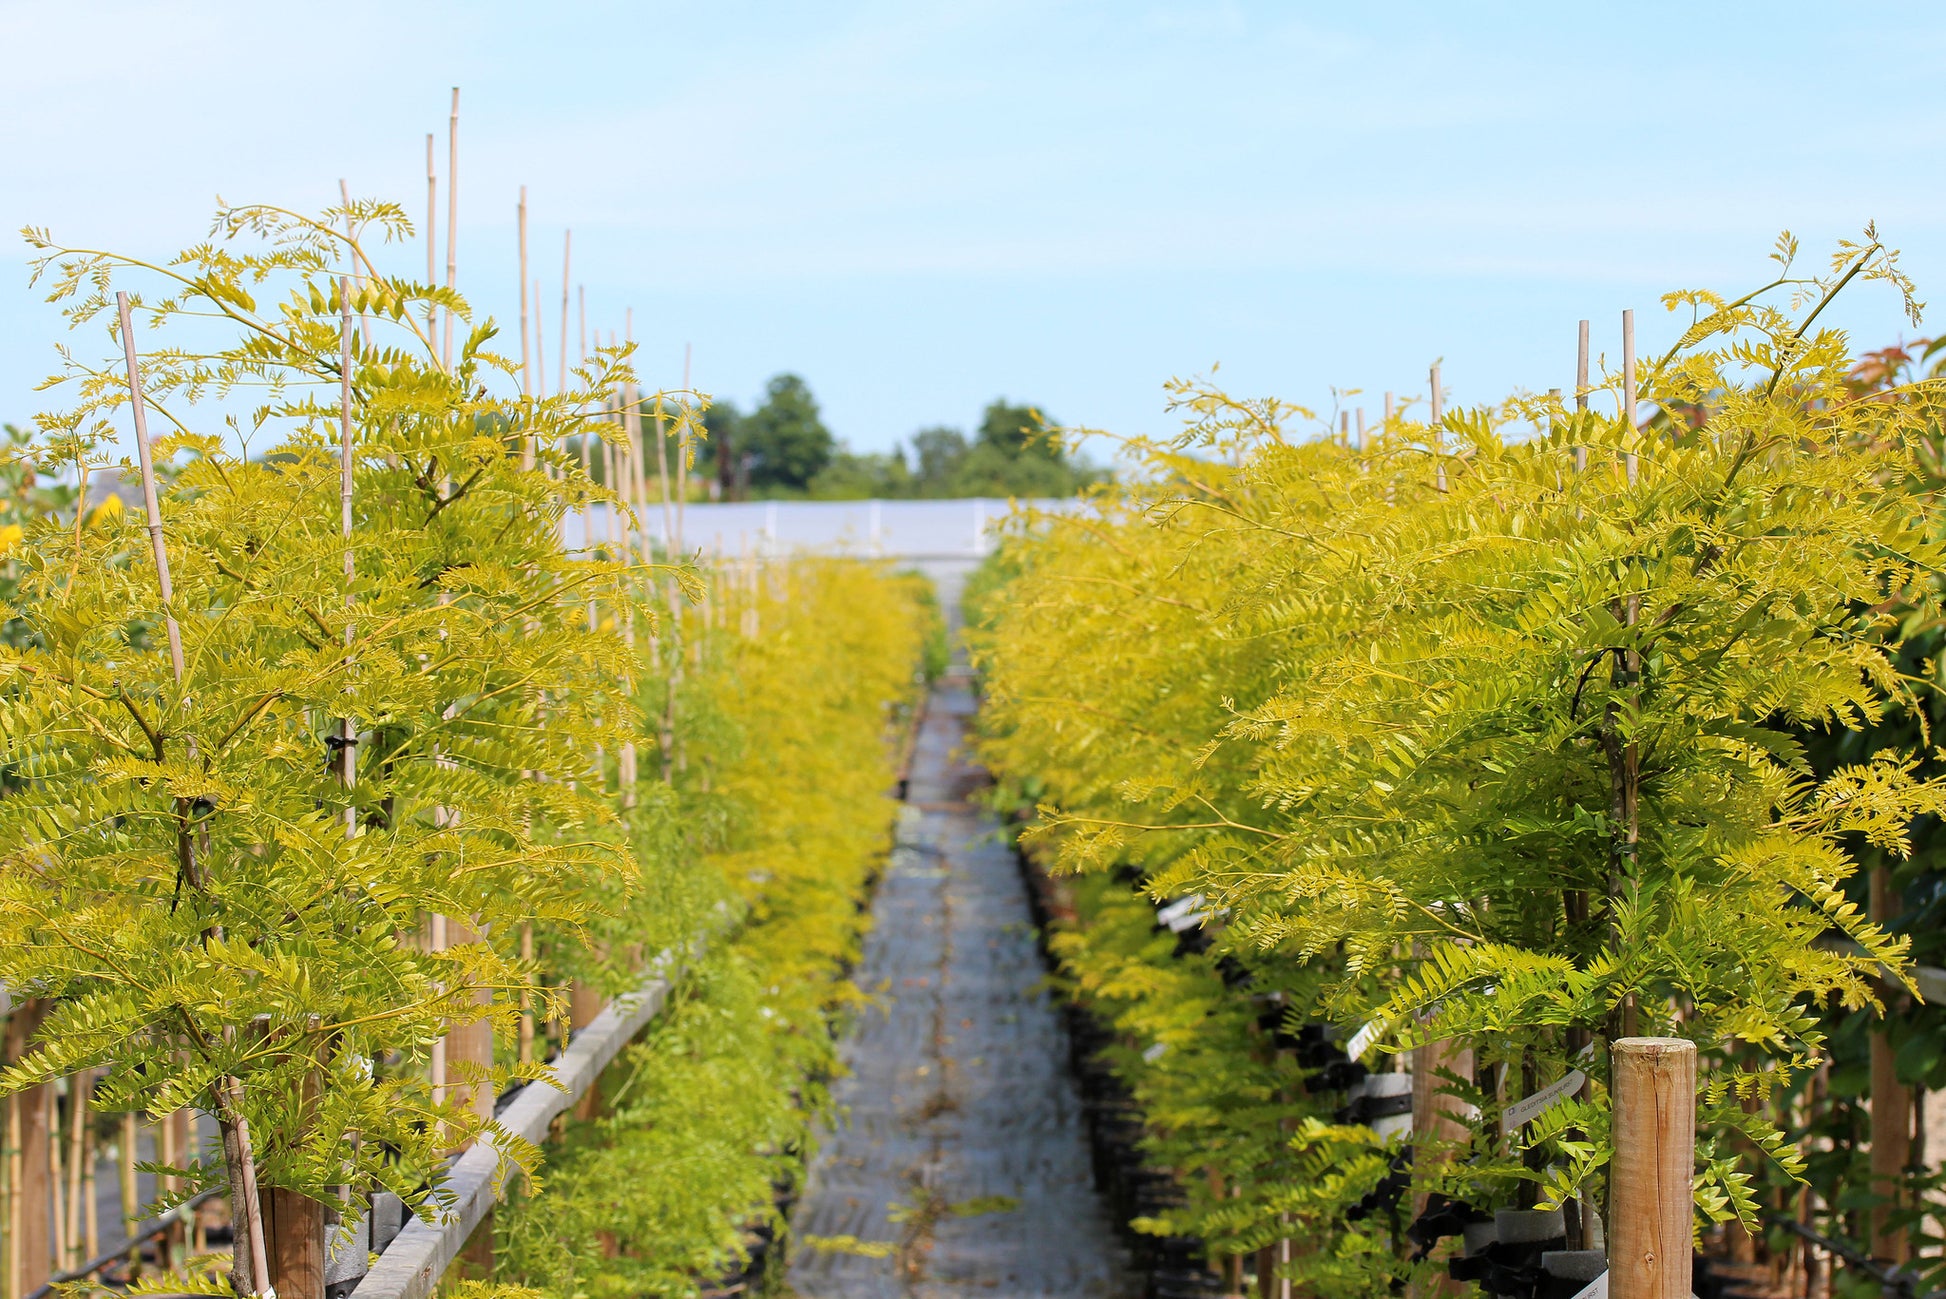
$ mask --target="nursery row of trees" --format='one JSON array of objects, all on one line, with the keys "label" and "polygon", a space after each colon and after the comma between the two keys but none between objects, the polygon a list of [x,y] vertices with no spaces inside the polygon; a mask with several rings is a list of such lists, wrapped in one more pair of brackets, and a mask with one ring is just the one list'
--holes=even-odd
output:
[{"label": "nursery row of trees", "polygon": [[[683,1292],[746,1258],[801,1160],[858,923],[854,901],[889,832],[895,749],[933,614],[914,585],[874,570],[808,561],[704,570],[650,550],[634,518],[692,462],[706,403],[693,392],[639,393],[626,343],[595,348],[547,398],[470,309],[455,287],[386,272],[381,247],[411,232],[396,206],[351,200],[316,218],[261,205],[220,210],[213,238],[162,264],[60,245],[36,231],[37,275],[76,326],[106,323],[119,352],[99,366],[73,351],[55,386],[67,403],[6,449],[0,529],[0,983],[7,991],[7,1296],[18,1299],[83,1251],[49,1259],[61,1213],[80,1222],[79,1198],[50,1184],[49,1160],[116,1140],[131,1161],[135,1115],[183,1139],[158,1142],[156,1213],[219,1190],[234,1242],[230,1259],[190,1258],[140,1286],[157,1294],[229,1283],[238,1295],[315,1295],[365,1262],[326,1249],[383,1194],[435,1214],[451,1153],[490,1138],[512,1172],[535,1173],[542,1154],[495,1124],[495,1098],[548,1072],[546,1060],[613,995],[657,973],[678,982],[668,1020],[627,1056],[570,1136],[558,1184],[529,1178],[516,1211],[499,1216],[499,1274],[565,1293]],[[563,519],[604,502],[610,531],[576,554],[562,547]],[[88,506],[90,483],[111,470],[143,487],[142,507]],[[712,1105],[645,1119],[671,1078]],[[204,1152],[171,1116],[213,1116],[221,1149]],[[612,1206],[613,1178],[627,1179],[630,1208]]]},{"label": "nursery row of trees", "polygon": [[853,452],[828,431],[808,384],[799,375],[775,375],[766,386],[764,400],[748,413],[725,401],[714,402],[705,417],[709,436],[703,451],[704,472],[717,499],[736,500],[770,496],[797,496],[819,499],[1002,497],[1067,497],[1104,477],[1103,472],[1070,452],[1063,441],[1051,435],[1052,423],[1038,408],[998,399],[988,404],[973,434],[945,425],[923,428],[887,453]]},{"label": "nursery row of trees", "polygon": [[1881,366],[1856,373],[1845,336],[1816,324],[1833,294],[1873,280],[1911,295],[1890,254],[1868,235],[1819,275],[1797,274],[1787,236],[1773,283],[1736,301],[1697,291],[1665,299],[1692,321],[1668,354],[1636,365],[1631,326],[1621,367],[1559,394],[1442,411],[1436,369],[1425,419],[1395,414],[1368,436],[1303,440],[1309,411],[1178,383],[1183,435],[1124,447],[1135,472],[1091,513],[1038,518],[1005,546],[976,599],[974,649],[986,683],[984,756],[1032,820],[1028,850],[1069,880],[1058,951],[1069,988],[1116,1031],[1110,1059],[1145,1114],[1152,1159],[1176,1175],[1182,1203],[1142,1229],[1202,1238],[1236,1289],[1249,1269],[1269,1294],[1372,1295],[1446,1271],[1500,1294],[1573,1295],[1599,1270],[1613,1148],[1609,1045],[1638,1035],[1688,1038],[1700,1053],[1694,1213],[1708,1241],[1804,1293],[1823,1292],[1847,1249],[1916,1294],[1941,1264],[1927,1176],[1911,1143],[1915,1083],[1936,1082],[1937,1052],[1915,1042],[1911,938],[1939,904],[1933,830],[1946,799],[1934,748],[1942,562],[1940,388]]}]

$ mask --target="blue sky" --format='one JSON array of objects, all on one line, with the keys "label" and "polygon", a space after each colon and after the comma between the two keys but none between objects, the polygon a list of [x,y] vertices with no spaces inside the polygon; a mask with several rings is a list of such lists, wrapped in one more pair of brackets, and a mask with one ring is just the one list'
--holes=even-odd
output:
[{"label": "blue sky", "polygon": [[[517,307],[513,216],[518,185],[530,186],[537,271],[558,295],[561,229],[570,225],[594,324],[617,328],[632,305],[647,379],[674,385],[689,342],[698,386],[746,405],[774,371],[806,376],[837,433],[859,449],[879,449],[929,423],[970,424],[993,396],[1037,402],[1060,420],[1132,433],[1164,430],[1163,381],[1218,365],[1230,389],[1329,407],[1332,387],[1419,394],[1435,356],[1457,402],[1571,383],[1576,318],[1593,318],[1597,348],[1617,354],[1619,310],[1636,307],[1646,350],[1673,333],[1655,299],[1670,287],[1754,287],[1776,232],[1791,227],[1812,259],[1874,218],[1927,295],[1946,293],[1946,19],[1921,8],[1875,28],[1864,6],[1683,4],[926,3],[338,4],[326,7],[199,0],[0,2],[0,44],[16,54],[0,92],[0,220],[49,226],[63,240],[156,256],[203,236],[214,196],[321,208],[338,184],[423,207],[424,133],[444,133],[448,87],[462,86],[460,287],[511,327]],[[0,419],[31,416],[63,324],[26,284],[24,245],[0,278]],[[1891,292],[1870,285],[1830,315],[1870,347],[1910,333]]]}]

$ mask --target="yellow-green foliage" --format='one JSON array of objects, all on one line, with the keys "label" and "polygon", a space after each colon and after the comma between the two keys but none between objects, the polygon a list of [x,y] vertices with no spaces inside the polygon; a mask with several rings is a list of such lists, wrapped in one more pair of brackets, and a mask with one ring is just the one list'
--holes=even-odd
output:
[{"label": "yellow-green foliage", "polygon": [[868,920],[861,908],[866,882],[889,847],[898,745],[916,703],[917,672],[935,615],[916,581],[847,561],[801,560],[759,574],[754,608],[739,574],[719,574],[708,613],[685,615],[685,633],[696,652],[685,681],[686,770],[676,774],[677,797],[699,814],[687,818],[690,869],[706,872],[741,899],[748,917],[740,929],[715,943],[645,1039],[630,1049],[602,1081],[606,1116],[572,1130],[550,1162],[544,1190],[502,1219],[503,1276],[554,1295],[692,1294],[742,1256],[745,1227],[774,1220],[775,1186],[796,1184],[808,1153],[808,1123],[825,1109],[837,1018],[859,995],[845,976]]},{"label": "yellow-green foliage", "polygon": [[[112,321],[111,289],[161,285],[161,298],[133,296],[155,445],[173,601],[165,608],[145,521],[131,513],[45,512],[18,543],[12,645],[0,651],[0,759],[11,784],[0,810],[0,981],[54,1004],[32,1052],[0,1079],[8,1090],[106,1065],[99,1105],[164,1113],[192,1104],[250,1124],[261,1182],[327,1199],[381,1185],[419,1202],[448,1145],[482,1126],[460,1103],[438,1112],[418,1064],[449,1024],[486,1019],[509,1038],[521,994],[554,1004],[516,944],[523,924],[576,928],[633,872],[593,759],[638,733],[621,689],[632,664],[614,628],[588,628],[587,599],[627,600],[632,580],[622,564],[564,554],[557,537],[565,509],[603,496],[563,451],[566,438],[628,378],[625,351],[604,352],[548,403],[492,395],[511,367],[487,350],[492,326],[470,328],[448,369],[417,321],[422,304],[467,312],[457,295],[378,275],[338,222],[393,235],[405,227],[395,208],[362,203],[315,220],[261,207],[219,213],[220,242],[193,247],[163,268],[34,240],[72,322]],[[42,416],[30,453],[42,475],[69,469],[84,484],[108,466],[130,397],[125,369],[72,356],[55,384],[69,406]],[[429,913],[465,918],[483,937],[436,952],[411,939]],[[340,420],[352,423],[352,539],[340,536]],[[329,757],[343,718],[356,733],[357,785],[347,790]],[[262,402],[226,432],[202,402]],[[163,628],[178,623],[186,668],[177,681]],[[187,1189],[222,1180],[221,1167],[197,1166]],[[241,1109],[222,1100],[226,1077],[241,1083]],[[364,272],[346,303],[344,272]]]},{"label": "yellow-green foliage", "polygon": [[[1322,1011],[1345,1032],[1373,1022],[1382,1052],[1457,1036],[1513,1079],[1502,1094],[1467,1094],[1483,1111],[1468,1147],[1419,1152],[1416,1183],[1492,1206],[1538,1180],[1546,1197],[1567,1195],[1605,1164],[1605,1053],[1595,1055],[1595,1102],[1506,1141],[1497,1134],[1499,1104],[1560,1075],[1578,1041],[1635,1031],[1690,1036],[1709,1054],[1743,1043],[1787,1070],[1804,1065],[1820,1041],[1810,1010],[1825,997],[1869,1008],[1880,962],[1899,969],[1904,951],[1844,900],[1848,838],[1900,853],[1912,817],[1941,810],[1943,792],[1895,752],[1820,777],[1802,757],[1794,730],[1867,725],[1918,688],[1894,670],[1899,607],[1928,600],[1943,557],[1933,497],[1914,490],[1911,450],[1935,413],[1929,389],[1861,402],[1846,385],[1843,335],[1808,327],[1828,296],[1857,275],[1903,284],[1877,245],[1841,249],[1829,277],[1772,284],[1820,305],[1800,320],[1752,298],[1670,295],[1698,321],[1673,353],[1645,369],[1640,396],[1664,413],[1643,428],[1617,417],[1612,380],[1585,411],[1535,398],[1446,413],[1438,429],[1398,417],[1363,450],[1295,437],[1296,408],[1179,385],[1189,430],[1173,443],[1130,446],[1148,481],[1103,493],[1091,515],[1036,519],[1003,559],[1013,576],[985,598],[975,653],[988,685],[986,754],[993,767],[1044,792],[1044,834],[1069,866],[1141,865],[1154,898],[1200,892],[1224,920],[1218,944],[1253,970],[1257,991],[1318,986]],[[1713,1215],[1753,1211],[1728,1151],[1706,1143],[1698,1208]],[[1706,1096],[1705,1137],[1749,1125]],[[1151,1112],[1170,1116],[1191,1102],[1187,1091]],[[1233,1231],[1206,1201],[1212,1231]]]}]

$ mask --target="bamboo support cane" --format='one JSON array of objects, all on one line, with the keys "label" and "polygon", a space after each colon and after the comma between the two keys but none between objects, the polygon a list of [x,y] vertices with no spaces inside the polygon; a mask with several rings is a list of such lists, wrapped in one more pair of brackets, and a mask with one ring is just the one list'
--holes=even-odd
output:
[{"label": "bamboo support cane", "polygon": [[[351,200],[346,180],[340,178],[341,199],[345,210],[344,220],[348,260],[353,285],[362,296],[364,290],[364,273],[360,266],[360,253],[356,240],[356,234],[351,210]],[[369,317],[361,309],[359,324],[359,338],[361,347],[364,339],[370,335]]]},{"label": "bamboo support cane", "polygon": [[559,366],[557,378],[557,393],[565,394],[568,387],[568,332],[570,320],[571,247],[572,233],[570,228],[564,232],[564,243],[561,315],[559,340]]},{"label": "bamboo support cane", "polygon": [[1633,310],[1624,310],[1622,314],[1623,322],[1623,390],[1620,415],[1625,422],[1625,432],[1630,436],[1631,444],[1625,453],[1625,474],[1627,483],[1632,487],[1637,483],[1639,474],[1638,457],[1631,443],[1635,427],[1637,398],[1634,319]]},{"label": "bamboo support cane", "polygon": [[[1633,877],[1639,842],[1640,752],[1632,734],[1619,744],[1619,762],[1614,771],[1615,788],[1612,812],[1623,833],[1609,883],[1611,899],[1618,902],[1626,877]],[[1623,311],[1623,365],[1621,411],[1626,433],[1633,437],[1636,394],[1633,312]],[[1633,1037],[1637,1029],[1638,1007],[1634,993],[1625,995],[1617,1011],[1618,1029],[1612,1037]],[[1622,653],[1617,684],[1633,688],[1640,684],[1641,654],[1631,647]],[[1633,628],[1640,619],[1640,596],[1632,593],[1623,601],[1622,621]],[[1639,472],[1637,456],[1631,446],[1625,456],[1625,480],[1630,487],[1637,485]],[[1639,690],[1635,697],[1639,706]]]},{"label": "bamboo support cane", "polygon": [[[427,288],[432,290],[437,284],[436,240],[437,186],[435,166],[435,135],[429,132],[426,137],[427,213],[425,235],[427,262]],[[430,301],[426,307],[427,341],[429,347],[436,347],[436,332],[437,308]]]},{"label": "bamboo support cane", "polygon": [[63,1256],[64,1268],[75,1266],[92,1256],[86,1249],[85,1227],[86,1213],[83,1200],[87,1150],[86,1132],[89,1120],[89,1096],[94,1076],[92,1070],[84,1070],[70,1078],[68,1107],[66,1213],[64,1233],[67,1250]]},{"label": "bamboo support cane", "polygon": [[[521,394],[523,398],[523,419],[530,417],[531,411],[527,408],[534,392],[530,351],[529,292],[528,283],[528,227],[527,186],[520,186],[517,209],[520,319]],[[523,471],[533,469],[534,447],[531,429],[524,429],[522,433],[521,467]]]},{"label": "bamboo support cane", "polygon": [[[1586,411],[1588,404],[1590,361],[1590,323],[1586,318],[1578,322],[1578,342],[1575,386],[1576,390],[1575,404],[1577,413]],[[1585,446],[1577,446],[1574,451],[1574,461],[1577,472],[1585,472],[1587,467],[1587,452]]]},{"label": "bamboo support cane", "polygon": [[[347,673],[351,667],[351,652],[355,634],[353,617],[355,572],[354,535],[354,441],[351,415],[353,395],[352,372],[353,365],[352,324],[347,281],[342,276],[339,282],[341,305],[340,531],[343,548],[344,606],[347,618],[343,634]],[[356,723],[348,709],[340,724],[340,777],[347,793],[343,817],[347,839],[357,834],[357,815],[353,792],[356,784]]]},{"label": "bamboo support cane", "polygon": [[1609,1299],[1691,1299],[1692,1239],[1696,1069],[1696,1046],[1687,1040],[1671,1038],[1623,1038],[1612,1047],[1613,1157],[1610,1174],[1609,1257]]},{"label": "bamboo support cane", "polygon": [[[456,242],[458,207],[458,177],[457,162],[459,142],[459,87],[452,87],[449,125],[449,158],[447,191],[448,207],[445,287],[450,291],[455,290],[457,273]],[[441,347],[442,364],[449,372],[452,367],[452,351],[454,314],[449,306],[444,317],[444,332]]]},{"label": "bamboo support cane", "polygon": [[[242,1083],[232,1076],[218,1079],[213,1088],[225,1139],[225,1151],[232,1178],[232,1195],[243,1203],[231,1207],[236,1229],[236,1288],[248,1295],[259,1295],[270,1287],[261,1208],[256,1181],[254,1158],[242,1105]],[[185,672],[180,630],[173,612],[173,593],[146,422],[146,412],[127,293],[118,292],[117,300],[148,529],[151,538],[175,681],[180,690]]]},{"label": "bamboo support cane", "polygon": [[[154,1126],[155,1151],[157,1160],[165,1167],[175,1167],[182,1157],[177,1141],[178,1130],[173,1114],[161,1116]],[[158,1242],[158,1259],[161,1270],[168,1271],[179,1264],[183,1256],[181,1225],[174,1223]],[[180,1179],[172,1174],[163,1174],[156,1179],[156,1190],[160,1196],[172,1196],[180,1192]]]},{"label": "bamboo support cane", "polygon": [[[539,309],[541,281],[537,278],[533,283],[535,306],[533,329],[533,344],[535,359],[535,377],[533,395],[537,402],[545,398],[545,351],[542,314]],[[533,446],[530,438],[530,454],[537,454],[538,446]]]},{"label": "bamboo support cane", "polygon": [[51,1202],[52,1251],[55,1265],[63,1270],[70,1264],[70,1248],[68,1226],[70,1214],[70,1201],[66,1191],[66,1178],[70,1161],[63,1156],[64,1135],[58,1090],[48,1096],[49,1121],[47,1126],[48,1178]]},{"label": "bamboo support cane", "polygon": [[[124,1235],[126,1239],[133,1241],[141,1225],[141,1209],[137,1171],[139,1128],[136,1114],[132,1111],[122,1115],[120,1140],[117,1160]],[[132,1280],[139,1276],[142,1253],[140,1245],[132,1245],[127,1256],[124,1273]]]},{"label": "bamboo support cane", "polygon": [[[674,550],[678,555],[685,552],[684,512],[687,498],[688,470],[691,454],[689,409],[685,409],[678,428],[677,482]],[[685,342],[682,386],[685,394],[689,393],[691,386],[692,345]]]},{"label": "bamboo support cane", "polygon": [[[92,1121],[83,1125],[81,1152],[83,1170],[80,1189],[82,1208],[81,1221],[78,1226],[81,1249],[76,1265],[100,1256],[100,1225],[99,1221],[97,1163],[100,1153]],[[95,1075],[91,1073],[89,1086],[92,1090]]]},{"label": "bamboo support cane", "polygon": [[1430,367],[1429,380],[1430,393],[1429,422],[1432,451],[1435,461],[1437,490],[1443,493],[1447,491],[1447,476],[1443,450],[1443,431],[1441,424],[1443,413],[1443,395],[1441,389],[1441,372],[1439,363],[1435,363]]}]

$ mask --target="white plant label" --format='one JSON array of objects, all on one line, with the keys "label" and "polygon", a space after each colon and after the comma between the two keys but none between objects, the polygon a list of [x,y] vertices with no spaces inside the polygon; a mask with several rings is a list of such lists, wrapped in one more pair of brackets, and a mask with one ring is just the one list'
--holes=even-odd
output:
[{"label": "white plant label", "polygon": [[1161,908],[1157,914],[1157,921],[1165,926],[1173,926],[1173,922],[1182,916],[1192,911],[1203,903],[1204,897],[1200,892],[1176,900]]},{"label": "white plant label", "polygon": [[[1503,1111],[1502,1122],[1503,1135],[1520,1129],[1565,1097],[1579,1089],[1586,1080],[1586,1075],[1581,1070],[1572,1070],[1562,1078],[1527,1097],[1509,1106]],[[1602,1292],[1605,1297],[1605,1281]]]},{"label": "white plant label", "polygon": [[1360,1027],[1347,1044],[1346,1053],[1353,1062],[1360,1061],[1365,1053],[1376,1042],[1382,1031],[1382,1026],[1379,1020],[1373,1020]]}]

